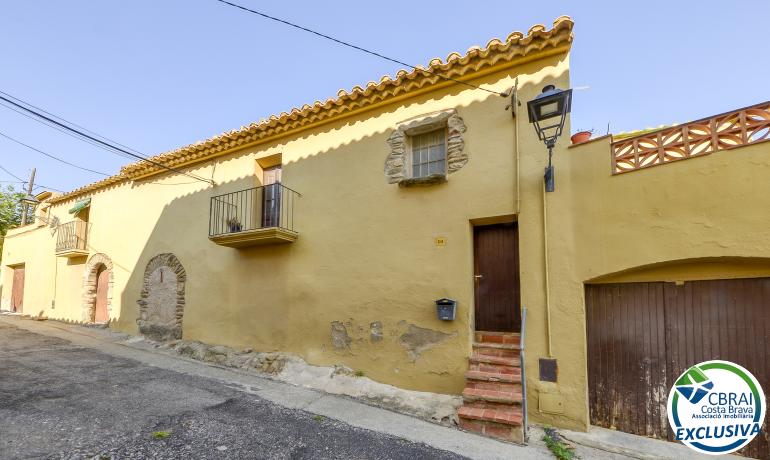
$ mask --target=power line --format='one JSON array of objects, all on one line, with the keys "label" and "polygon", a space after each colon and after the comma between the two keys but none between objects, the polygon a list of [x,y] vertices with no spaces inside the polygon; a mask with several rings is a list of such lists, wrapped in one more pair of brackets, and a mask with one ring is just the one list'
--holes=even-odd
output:
[{"label": "power line", "polygon": [[131,148],[105,136],[103,136],[75,123],[62,118],[40,107],[34,105],[28,102],[22,100],[12,95],[2,91],[0,91],[0,94],[4,95],[13,99],[28,106],[38,110],[50,116],[60,120],[68,124],[76,127],[89,133],[111,142],[128,150],[132,151],[137,154],[142,155],[141,153],[136,150]]},{"label": "power line", "polygon": [[106,140],[103,140],[73,128],[68,124],[74,124],[60,117],[56,117],[62,120],[62,122],[56,120],[27,107],[27,103],[19,98],[13,98],[26,105],[23,105],[13,101],[4,96],[0,96],[0,101],[4,101],[36,117],[54,125],[62,128],[76,135],[76,138],[83,140],[90,140],[92,145],[95,142],[112,153],[124,154],[136,159],[142,160],[154,165],[195,179],[201,181],[212,183],[212,181],[203,178],[191,173],[187,173],[167,166],[132,152],[111,144],[107,139],[100,135],[96,135]]},{"label": "power line", "polygon": [[347,42],[299,25],[235,3],[225,0],[215,0],[221,3],[258,15],[264,18],[284,24],[289,26],[315,35],[334,42],[380,58],[412,69],[437,76],[445,80],[453,82],[501,96],[507,97],[506,94],[471,84],[464,81],[436,73],[404,62]]},{"label": "power line", "polygon": [[39,184],[34,187],[37,188],[50,189],[50,190],[62,193],[67,193],[61,190],[46,186],[46,185]]},{"label": "power line", "polygon": [[1,165],[0,166],[0,170],[4,171],[5,172],[14,178],[18,180],[22,183],[26,183],[28,181],[26,181],[8,170]]},{"label": "power line", "polygon": [[35,117],[14,107],[9,105],[1,100],[0,101],[0,106],[4,107],[38,123],[56,130],[76,139],[112,153],[115,153],[122,157],[132,160],[135,158],[119,152],[116,152],[101,145],[84,138],[82,138],[56,125],[49,123],[44,120]]},{"label": "power line", "polygon": [[[0,181],[0,182],[13,183],[18,183],[25,184],[29,181],[22,179],[1,165],[0,164],[0,169],[16,179],[18,181]],[[63,193],[67,192],[50,187],[46,186],[42,184],[38,184],[35,188],[44,188],[52,190],[58,192]]]},{"label": "power line", "polygon": [[9,136],[2,132],[0,132],[0,136],[1,136],[11,141],[35,151],[55,160],[73,167],[86,171],[105,176],[110,176],[108,174],[94,170],[84,167],[78,165],[67,161],[48,153],[18,140]]},{"label": "power line", "polygon": [[88,139],[110,149],[109,151],[113,153],[119,152],[125,154],[142,161],[145,161],[155,166],[207,183],[213,184],[213,181],[201,177],[194,174],[178,170],[152,160],[141,155],[137,154],[113,144],[101,136],[104,140],[88,134],[73,127],[69,126],[70,122],[60,117],[63,122],[58,121],[37,111],[26,106],[27,103],[17,98],[13,98],[20,101],[25,105],[16,102],[4,96],[0,95],[0,100],[4,101],[38,118],[46,121],[62,128],[77,135],[78,139]]}]

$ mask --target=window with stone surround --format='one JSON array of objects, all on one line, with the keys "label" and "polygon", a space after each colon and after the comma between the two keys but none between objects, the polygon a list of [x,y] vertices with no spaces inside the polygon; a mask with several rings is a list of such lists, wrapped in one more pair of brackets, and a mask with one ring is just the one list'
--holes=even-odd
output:
[{"label": "window with stone surround", "polygon": [[440,128],[440,129],[414,135],[409,137],[409,142],[411,149],[411,178],[424,178],[435,174],[445,175],[446,171],[446,128]]},{"label": "window with stone surround", "polygon": [[463,134],[466,130],[464,122],[454,109],[450,109],[414,118],[400,124],[387,139],[391,151],[386,159],[384,172],[389,183],[402,186],[427,185],[445,182],[448,176],[458,171],[468,162],[469,156],[466,150]]}]

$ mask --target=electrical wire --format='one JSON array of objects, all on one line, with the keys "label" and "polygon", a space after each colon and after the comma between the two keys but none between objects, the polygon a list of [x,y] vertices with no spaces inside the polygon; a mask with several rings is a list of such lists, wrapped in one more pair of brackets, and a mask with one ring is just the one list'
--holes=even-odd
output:
[{"label": "electrical wire", "polygon": [[66,193],[64,191],[50,187],[41,184],[39,185],[35,185],[34,188],[35,189],[41,188],[46,189],[62,193]]},{"label": "electrical wire", "polygon": [[7,169],[1,165],[0,164],[0,169],[16,179],[17,179],[22,183],[26,183],[28,182],[18,176],[11,172]]},{"label": "electrical wire", "polygon": [[[139,160],[147,162],[153,165],[194,179],[200,181],[212,184],[214,182],[191,173],[184,172],[157,162],[138,154],[132,152],[121,147],[111,143],[105,138],[101,136],[104,140],[69,126],[70,122],[60,117],[57,117],[64,121],[58,121],[37,111],[26,106],[26,102],[22,101],[24,105],[17,103],[5,96],[0,95],[0,100],[4,101],[38,118],[58,126],[77,135],[80,140],[84,138],[90,140],[110,149],[109,151],[113,153],[119,152],[130,156]],[[19,98],[14,99],[21,101]]]},{"label": "electrical wire", "polygon": [[284,24],[289,26],[315,35],[342,45],[380,58],[409,68],[439,77],[445,80],[450,81],[501,96],[508,97],[503,93],[474,85],[461,80],[436,73],[432,71],[409,64],[397,59],[391,58],[382,54],[347,42],[299,25],[235,3],[225,0],[214,0],[220,3],[234,7],[250,13],[258,15],[264,18]]},{"label": "electrical wire", "polygon": [[[17,183],[26,184],[29,182],[22,179],[7,169],[0,165],[0,169],[19,181],[0,181],[0,182],[13,183]],[[39,184],[34,188],[44,188],[52,190],[57,192],[64,193],[63,191],[50,187],[40,184]]]},{"label": "electrical wire", "polygon": [[48,115],[96,136],[100,137],[116,145],[120,146],[137,154],[142,156],[142,153],[105,136],[103,136],[75,123],[62,118],[40,107],[20,99],[6,92],[0,91],[0,95],[1,94],[42,112]]},{"label": "electrical wire", "polygon": [[116,152],[101,145],[83,138],[79,137],[76,135],[55,125],[46,122],[18,109],[7,104],[0,100],[0,106],[4,107],[34,121],[63,133],[75,139],[77,139],[96,147],[112,153],[116,153],[120,156],[130,160],[134,160],[134,158],[128,155]]},{"label": "electrical wire", "polygon": [[78,165],[67,161],[27,144],[9,136],[1,131],[0,136],[1,136],[11,141],[35,151],[55,160],[67,165],[86,171],[105,176],[110,176],[108,174],[94,170],[84,167]]}]

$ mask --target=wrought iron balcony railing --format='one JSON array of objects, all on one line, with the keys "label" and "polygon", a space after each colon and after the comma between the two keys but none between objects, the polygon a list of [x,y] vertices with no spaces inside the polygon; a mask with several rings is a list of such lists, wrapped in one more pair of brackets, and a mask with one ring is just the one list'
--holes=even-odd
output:
[{"label": "wrought iron balcony railing", "polygon": [[[212,197],[210,204],[209,237],[220,244],[232,246],[240,246],[258,243],[256,241],[244,239],[243,234],[253,234],[259,242],[271,242],[266,240],[264,230],[275,229],[280,230],[280,234],[294,236],[291,240],[296,239],[296,233],[294,229],[294,202],[299,193],[279,183],[252,188]],[[240,244],[227,244],[220,241],[232,241],[235,237]]]},{"label": "wrought iron balcony railing", "polygon": [[62,255],[82,255],[88,253],[87,244],[89,224],[83,221],[72,221],[64,224],[60,224],[57,228],[57,232],[56,253]]}]

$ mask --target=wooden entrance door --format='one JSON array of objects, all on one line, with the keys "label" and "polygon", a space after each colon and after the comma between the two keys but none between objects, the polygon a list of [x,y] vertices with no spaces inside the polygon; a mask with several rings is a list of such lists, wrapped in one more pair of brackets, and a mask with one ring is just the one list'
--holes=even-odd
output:
[{"label": "wooden entrance door", "polygon": [[13,267],[13,278],[11,302],[11,311],[20,313],[23,312],[24,287],[25,277],[25,267],[23,266]]},{"label": "wooden entrance door", "polygon": [[263,206],[262,227],[280,227],[281,190],[280,182],[282,169],[280,165],[264,169],[263,178],[264,191],[263,198]]},{"label": "wooden entrance door", "polygon": [[[673,440],[673,435],[668,424],[666,408],[667,398],[674,381],[688,368],[704,361],[717,359],[735,362],[752,372],[770,399],[770,340],[766,340],[770,325],[770,278],[687,281],[681,285],[663,282],[651,282],[586,285],[586,299],[590,419],[592,424],[639,435]],[[740,454],[770,460],[770,447],[766,438],[760,434]]]},{"label": "wooden entrance door", "polygon": [[519,272],[518,233],[516,223],[474,227],[475,302],[475,330],[480,331],[509,332],[520,332],[521,322]]},{"label": "wooden entrance door", "polygon": [[107,307],[108,293],[109,277],[110,271],[103,266],[99,270],[97,276],[96,294],[94,316],[94,322],[103,323],[109,320],[108,308]]}]

